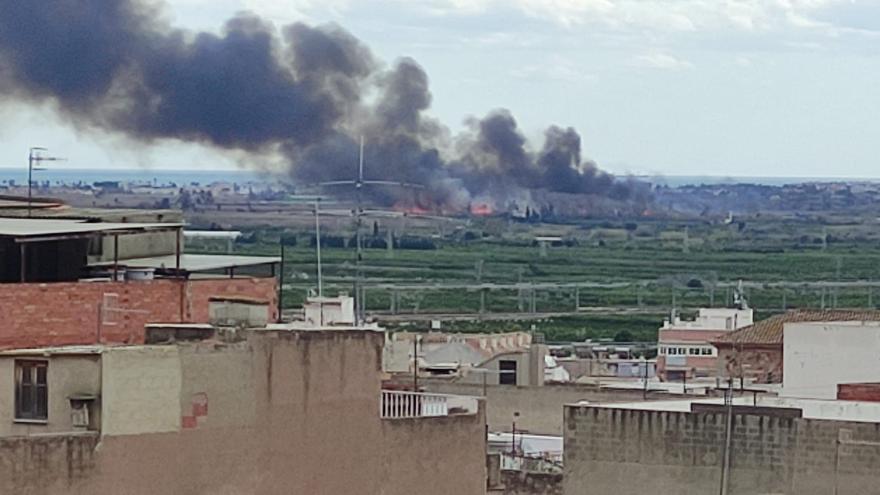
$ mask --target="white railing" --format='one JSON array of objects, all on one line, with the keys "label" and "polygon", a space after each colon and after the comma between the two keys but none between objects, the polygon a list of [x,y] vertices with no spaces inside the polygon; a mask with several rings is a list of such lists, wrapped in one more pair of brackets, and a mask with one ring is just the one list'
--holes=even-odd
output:
[{"label": "white railing", "polygon": [[441,394],[421,393],[401,391],[382,390],[380,404],[380,419],[408,419],[419,418],[442,417],[463,414],[477,414],[479,406],[477,398],[471,397]]}]

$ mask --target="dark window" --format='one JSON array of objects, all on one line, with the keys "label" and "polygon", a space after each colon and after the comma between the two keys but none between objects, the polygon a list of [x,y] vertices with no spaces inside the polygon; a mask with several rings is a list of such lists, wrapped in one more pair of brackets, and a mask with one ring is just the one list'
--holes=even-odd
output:
[{"label": "dark window", "polygon": [[499,378],[499,383],[503,385],[517,385],[517,362],[510,360],[501,360],[499,363],[499,369],[500,373]]},{"label": "dark window", "polygon": [[15,363],[15,419],[40,420],[44,421],[48,419],[47,363],[43,361],[17,361]]}]

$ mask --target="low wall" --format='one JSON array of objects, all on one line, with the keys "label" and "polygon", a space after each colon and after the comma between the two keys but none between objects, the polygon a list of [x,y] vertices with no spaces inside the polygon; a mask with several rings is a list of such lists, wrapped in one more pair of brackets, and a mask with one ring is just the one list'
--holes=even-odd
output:
[{"label": "low wall", "polygon": [[[180,280],[162,279],[150,281],[0,284],[0,321],[5,322],[0,328],[0,349],[100,343],[143,343],[144,324],[151,322],[208,322],[208,299],[213,296],[243,296],[269,301],[270,318],[277,314],[278,305],[275,278],[248,278],[242,279]],[[105,299],[112,300],[115,311],[105,309],[103,317],[99,318],[100,306]]]},{"label": "low wall", "polygon": [[501,471],[501,488],[491,493],[496,493],[506,495],[563,495],[563,490],[562,481],[563,477],[562,474],[555,474],[533,473],[514,471]]},{"label": "low wall", "polygon": [[177,346],[120,347],[105,351],[101,402],[105,412],[101,439],[80,445],[71,440],[34,437],[0,441],[0,494],[47,495],[277,495],[299,494],[320,495],[483,495],[486,483],[485,411],[481,408],[476,414],[414,419],[380,419],[382,333],[362,331],[254,332],[241,344],[200,343]]},{"label": "low wall", "polygon": [[[548,385],[533,387],[498,385],[477,385],[435,380],[420,380],[420,387],[430,392],[478,396],[483,396],[485,390],[487,409],[487,423],[490,431],[511,431],[515,412],[519,413],[516,423],[517,430],[536,434],[563,435],[563,406],[581,401],[600,402],[629,402],[642,399],[642,392],[637,390],[600,390],[593,386],[575,385]],[[669,399],[669,394],[651,393],[648,398]]]},{"label": "low wall", "polygon": [[[719,493],[725,444],[726,414],[628,410],[620,409],[570,406],[565,411],[564,492],[568,495],[614,493],[622,495],[642,495],[648,487],[653,493]],[[880,424],[789,418],[764,415],[736,414],[733,421],[730,456],[729,495],[780,494],[801,495],[877,493],[877,469],[880,464],[880,446],[871,443],[880,441]],[[838,465],[838,438],[841,430],[851,431],[851,438],[840,445]]]},{"label": "low wall", "polygon": [[12,437],[0,438],[0,494],[20,494],[65,493],[73,486],[94,473],[96,460],[95,449],[98,443],[98,436],[95,432],[88,434],[75,434],[35,437]]}]

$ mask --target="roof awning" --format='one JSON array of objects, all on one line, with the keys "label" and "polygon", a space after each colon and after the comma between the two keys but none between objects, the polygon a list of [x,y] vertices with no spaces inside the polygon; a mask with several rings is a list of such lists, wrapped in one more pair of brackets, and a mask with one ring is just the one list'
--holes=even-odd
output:
[{"label": "roof awning", "polygon": [[120,235],[162,231],[174,231],[183,228],[183,223],[127,223],[91,222],[75,220],[40,219],[28,218],[0,218],[0,237],[13,237],[17,243],[40,242],[88,237],[100,233]]},{"label": "roof awning", "polygon": [[[221,255],[180,254],[180,270],[191,272],[200,272],[242,267],[249,267],[281,263],[281,257],[253,256]],[[119,260],[117,265],[133,268],[176,269],[177,265],[177,258],[174,254],[154,257]],[[114,262],[91,263],[89,266],[112,266]]]}]

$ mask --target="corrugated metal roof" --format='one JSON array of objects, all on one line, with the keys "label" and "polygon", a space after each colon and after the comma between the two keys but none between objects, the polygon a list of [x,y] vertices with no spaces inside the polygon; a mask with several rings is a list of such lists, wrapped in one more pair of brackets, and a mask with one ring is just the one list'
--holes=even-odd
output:
[{"label": "corrugated metal roof", "polygon": [[[239,267],[255,266],[281,262],[281,257],[254,256],[220,255],[180,254],[180,269],[191,272],[216,270]],[[175,269],[177,260],[174,254],[161,256],[119,260],[118,265],[135,268]],[[89,266],[110,266],[114,263],[106,260],[98,263],[94,263]]]},{"label": "corrugated metal roof", "polygon": [[783,342],[783,328],[785,323],[804,322],[847,321],[880,321],[880,311],[870,310],[793,310],[760,321],[727,334],[716,339],[712,343],[719,346],[752,345],[776,345],[781,346]]},{"label": "corrugated metal roof", "polygon": [[82,235],[105,232],[132,230],[147,230],[181,228],[184,224],[176,223],[121,223],[99,222],[86,222],[82,220],[70,220],[23,218],[0,218],[0,236],[20,238],[33,238],[72,235]]}]

